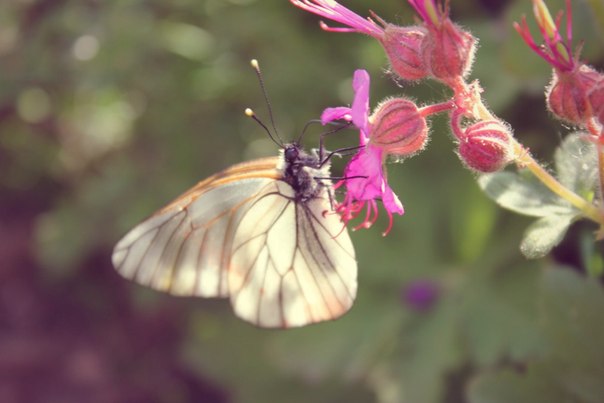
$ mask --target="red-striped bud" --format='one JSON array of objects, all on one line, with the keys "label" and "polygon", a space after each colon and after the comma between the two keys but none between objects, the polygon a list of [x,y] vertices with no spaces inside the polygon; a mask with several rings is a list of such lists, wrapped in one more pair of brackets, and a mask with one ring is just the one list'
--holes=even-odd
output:
[{"label": "red-striped bud", "polygon": [[469,33],[463,30],[448,19],[444,19],[439,27],[429,26],[429,32],[423,42],[422,52],[423,64],[433,77],[447,83],[455,82],[453,81],[468,74],[472,65],[475,51],[475,38]]},{"label": "red-striped bud", "polygon": [[384,101],[380,104],[370,119],[371,125],[370,143],[384,150],[386,154],[402,156],[409,156],[423,149],[427,141],[428,131],[426,120],[422,115],[416,105],[412,101],[401,98],[395,98]]},{"label": "red-striped bud", "polygon": [[428,74],[424,66],[421,55],[422,41],[426,34],[426,29],[419,26],[402,27],[391,24],[386,24],[383,36],[379,39],[387,54],[389,59],[392,71],[405,80],[417,80],[425,78]]},{"label": "red-striped bud", "polygon": [[587,119],[594,117],[598,118],[600,122],[604,122],[604,76],[600,73],[583,63],[573,70],[568,72],[554,70],[552,81],[546,91],[546,96],[547,104],[551,112],[559,118],[573,124],[583,125]]},{"label": "red-striped bud", "polygon": [[494,120],[488,121],[481,121],[467,127],[460,138],[458,153],[463,162],[470,168],[476,171],[484,173],[493,172],[500,170],[513,160],[513,150],[510,130],[505,125],[498,121]]}]

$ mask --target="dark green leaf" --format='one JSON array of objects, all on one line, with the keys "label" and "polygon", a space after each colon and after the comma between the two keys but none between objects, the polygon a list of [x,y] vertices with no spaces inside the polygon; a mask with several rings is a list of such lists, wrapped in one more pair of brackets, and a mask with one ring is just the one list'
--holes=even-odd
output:
[{"label": "dark green leaf", "polygon": [[535,299],[535,288],[540,280],[539,273],[534,264],[528,262],[524,265],[509,267],[490,276],[479,276],[464,287],[464,329],[467,341],[467,348],[473,362],[481,367],[495,365],[504,357],[520,360],[534,355],[541,350],[542,344],[537,322],[537,315],[538,305]]},{"label": "dark green leaf", "polygon": [[518,373],[507,370],[495,373],[482,375],[475,379],[470,385],[468,396],[470,403],[536,403],[540,402],[555,403],[564,403],[575,402],[575,400],[569,400],[569,396],[565,395],[558,385],[553,379],[549,379],[546,375],[538,372],[530,371],[526,373]]},{"label": "dark green leaf", "polygon": [[[297,375],[307,379],[321,380],[341,376],[345,379],[358,379],[368,373],[380,351],[386,346],[391,345],[398,336],[404,315],[404,311],[396,298],[379,302],[368,296],[361,295],[352,310],[338,321],[274,334],[270,343],[271,357],[275,364],[285,372]],[[381,305],[381,309],[375,309],[377,304]]]},{"label": "dark green leaf", "polygon": [[[564,360],[571,361],[582,366],[589,367],[600,373],[600,379],[604,379],[604,348],[602,342],[604,338],[604,291],[601,285],[596,280],[583,277],[575,272],[565,268],[547,270],[541,285],[542,301],[542,308],[544,312],[544,320],[543,325],[553,341],[552,348],[552,355]],[[602,391],[604,397],[604,383],[601,383]]]},{"label": "dark green leaf", "polygon": [[440,303],[433,312],[417,321],[413,329],[407,329],[405,340],[400,340],[401,348],[405,349],[397,365],[400,378],[401,397],[398,401],[421,402],[441,402],[446,389],[445,374],[450,373],[460,366],[464,358],[459,328],[460,311],[458,305],[454,303],[454,296],[449,296]]},{"label": "dark green leaf", "polygon": [[544,271],[540,286],[540,326],[542,330],[542,343],[546,348],[543,353],[527,364],[526,368],[521,371],[502,370],[500,372],[478,376],[469,387],[470,403],[495,403],[554,402],[601,403],[604,395],[604,349],[601,344],[604,339],[604,291],[599,283],[591,279],[582,277],[569,269],[554,268]]}]

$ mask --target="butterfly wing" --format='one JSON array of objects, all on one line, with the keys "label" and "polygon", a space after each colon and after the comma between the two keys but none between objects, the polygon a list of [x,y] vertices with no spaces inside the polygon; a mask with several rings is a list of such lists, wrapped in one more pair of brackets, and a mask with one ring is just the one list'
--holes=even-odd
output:
[{"label": "butterfly wing", "polygon": [[295,192],[286,182],[276,181],[268,184],[256,197],[252,206],[243,213],[233,239],[231,259],[228,274],[229,291],[232,305],[237,315],[250,322],[263,327],[295,327],[337,318],[349,310],[356,295],[357,283],[357,265],[353,246],[347,231],[337,215],[331,213],[331,207],[325,190],[321,196],[306,202],[295,201]]},{"label": "butterfly wing", "polygon": [[268,158],[234,166],[203,181],[127,233],[115,247],[112,258],[114,265],[120,274],[145,286],[177,295],[211,297],[230,297],[235,313],[243,319],[262,327],[294,327],[337,318],[349,310],[356,295],[357,266],[353,247],[349,236],[338,216],[332,213],[326,190],[321,196],[304,203],[295,200],[295,192],[287,183],[280,181],[279,158]]},{"label": "butterfly wing", "polygon": [[234,231],[242,213],[267,185],[280,177],[276,168],[279,158],[273,157],[236,165],[201,182],[141,223],[124,236],[114,249],[112,257],[114,266],[120,274],[143,285],[162,291],[184,296],[227,297],[229,292],[226,274]]}]

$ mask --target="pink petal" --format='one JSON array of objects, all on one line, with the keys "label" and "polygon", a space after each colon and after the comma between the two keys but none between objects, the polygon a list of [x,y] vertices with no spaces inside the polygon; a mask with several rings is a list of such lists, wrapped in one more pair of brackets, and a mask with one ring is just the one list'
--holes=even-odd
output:
[{"label": "pink petal", "polygon": [[367,137],[369,133],[368,121],[369,109],[369,99],[370,77],[366,70],[359,69],[354,72],[353,81],[353,89],[355,94],[351,110],[351,114],[354,125],[364,132]]},{"label": "pink petal", "polygon": [[345,176],[350,179],[346,179],[347,194],[355,200],[371,200],[382,197],[385,181],[383,176],[382,163],[382,150],[371,146],[368,147],[353,157],[347,166],[345,172]]},{"label": "pink petal", "polygon": [[395,213],[400,215],[404,215],[404,209],[402,204],[396,195],[388,185],[386,185],[386,188],[382,197],[382,202],[386,210],[391,213]]},{"label": "pink petal", "polygon": [[341,119],[349,121],[351,120],[351,108],[345,107],[329,107],[331,108],[326,108],[323,112],[321,116],[321,123],[324,125],[335,120],[339,120]]},{"label": "pink petal", "polygon": [[384,29],[378,25],[371,19],[366,19],[360,16],[333,0],[289,0],[292,4],[304,10],[343,24],[351,28],[329,28],[326,24],[322,24],[322,28],[329,31],[342,32],[357,32],[366,34],[376,38],[381,38],[384,34]]}]

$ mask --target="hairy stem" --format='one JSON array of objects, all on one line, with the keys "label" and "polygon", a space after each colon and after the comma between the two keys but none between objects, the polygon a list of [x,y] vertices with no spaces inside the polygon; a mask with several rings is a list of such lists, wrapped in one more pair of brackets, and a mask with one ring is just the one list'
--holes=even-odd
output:
[{"label": "hairy stem", "polygon": [[513,144],[516,156],[516,163],[519,167],[523,167],[528,169],[545,185],[553,192],[570,203],[583,212],[584,216],[599,224],[604,228],[604,217],[598,208],[588,201],[564,186],[554,177],[548,172],[533,158],[528,150],[513,138]]},{"label": "hairy stem", "polygon": [[[527,168],[546,186],[553,192],[580,210],[581,210],[584,216],[600,225],[600,229],[598,235],[598,239],[604,239],[604,215],[597,206],[577,194],[563,185],[553,176],[548,172],[535,160],[527,149],[515,139],[511,139],[514,150],[516,165],[520,168]],[[463,100],[472,107],[474,117],[485,120],[497,119],[488,109],[483,102],[480,94],[478,81],[474,83],[474,88],[462,79],[454,83],[453,89],[459,98]],[[601,188],[604,189],[604,147],[598,147],[599,169],[601,182]]]}]

